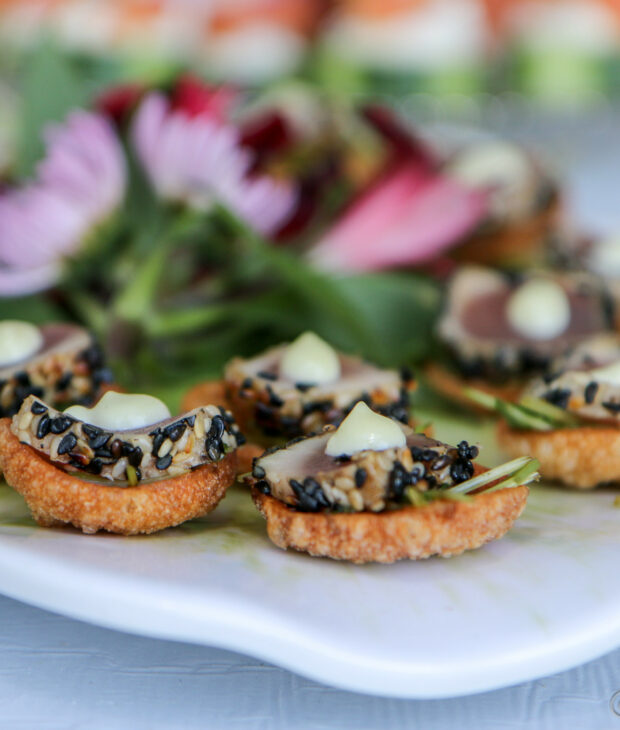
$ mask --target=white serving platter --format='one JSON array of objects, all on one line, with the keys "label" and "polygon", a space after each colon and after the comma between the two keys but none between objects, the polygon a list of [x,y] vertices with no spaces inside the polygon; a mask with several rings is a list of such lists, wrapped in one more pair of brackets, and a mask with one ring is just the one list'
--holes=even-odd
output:
[{"label": "white serving platter", "polygon": [[[71,529],[41,529],[34,524],[21,497],[4,485],[0,486],[0,593],[65,615],[128,632],[227,648],[260,658],[331,685],[367,693],[412,698],[448,697],[483,691],[540,677],[583,663],[620,645],[620,508],[613,506],[618,490],[576,493],[549,486],[534,486],[526,511],[506,538],[458,557],[390,565],[353,566],[276,549],[267,539],[264,524],[244,490],[236,486],[216,511],[204,518],[150,537],[85,536]],[[485,464],[498,463],[489,427],[477,430],[463,420],[439,424],[436,435],[454,443],[462,438],[482,442]]]}]

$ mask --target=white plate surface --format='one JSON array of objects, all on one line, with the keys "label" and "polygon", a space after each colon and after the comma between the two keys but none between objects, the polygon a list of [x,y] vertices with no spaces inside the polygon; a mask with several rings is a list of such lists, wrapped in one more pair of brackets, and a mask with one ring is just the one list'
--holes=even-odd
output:
[{"label": "white plate surface", "polygon": [[[454,696],[496,688],[550,674],[589,660],[620,645],[620,509],[613,506],[617,490],[581,494],[550,487],[534,487],[525,513],[506,538],[455,558],[400,563],[390,566],[355,566],[278,550],[266,538],[264,523],[241,488],[233,489],[218,509],[208,517],[150,537],[83,536],[75,531],[36,528],[20,496],[0,485],[0,593],[67,615],[134,633],[223,647],[254,655],[326,683],[363,692],[414,698]],[[438,436],[454,442],[468,436],[487,443],[485,463],[498,461],[488,435],[455,422],[438,428]]]}]

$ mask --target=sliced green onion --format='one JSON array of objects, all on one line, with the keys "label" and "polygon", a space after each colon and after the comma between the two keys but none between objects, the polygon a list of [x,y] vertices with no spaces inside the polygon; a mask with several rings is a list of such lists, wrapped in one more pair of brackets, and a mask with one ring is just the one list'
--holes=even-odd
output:
[{"label": "sliced green onion", "polygon": [[[531,457],[525,456],[517,458],[499,466],[491,469],[466,481],[448,488],[446,491],[450,491],[454,493],[467,494],[499,479],[503,477],[509,477],[505,481],[505,487],[510,486],[519,486],[523,483],[529,483],[538,477],[537,469],[539,468],[539,462]],[[516,479],[521,479],[522,474],[529,482],[522,482],[514,483]]]},{"label": "sliced green onion", "polygon": [[478,405],[488,410],[495,411],[497,408],[497,404],[499,399],[492,395],[477,389],[467,387],[463,391],[464,395],[469,399]]},{"label": "sliced green onion", "polygon": [[127,465],[126,470],[126,475],[127,481],[129,486],[136,486],[138,483],[137,473],[135,468],[131,465]]},{"label": "sliced green onion", "polygon": [[574,414],[570,413],[565,410],[554,405],[543,399],[530,396],[525,396],[518,401],[520,406],[553,422],[559,424],[564,424],[567,426],[579,424],[579,420]]}]

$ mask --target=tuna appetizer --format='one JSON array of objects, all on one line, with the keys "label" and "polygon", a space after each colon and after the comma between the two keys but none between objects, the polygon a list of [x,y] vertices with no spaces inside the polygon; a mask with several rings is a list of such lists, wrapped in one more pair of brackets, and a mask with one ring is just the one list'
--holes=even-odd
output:
[{"label": "tuna appetizer", "polygon": [[560,215],[560,198],[556,184],[528,153],[515,144],[497,139],[485,139],[465,145],[448,158],[443,171],[461,183],[487,194],[487,214],[472,234],[453,253],[460,261],[492,266],[518,268],[546,262],[547,248],[558,229]]},{"label": "tuna appetizer", "polygon": [[18,320],[0,320],[0,417],[12,416],[18,411],[24,399],[31,395],[41,398],[53,406],[62,406],[74,403],[90,404],[99,396],[103,386],[111,380],[111,373],[105,368],[102,353],[90,334],[82,328],[74,325],[61,323],[38,326]]},{"label": "tuna appetizer", "polygon": [[545,372],[553,360],[565,354],[585,339],[614,329],[614,307],[608,293],[599,280],[584,274],[554,274],[547,272],[533,272],[526,275],[510,275],[479,267],[466,267],[457,273],[450,282],[444,310],[438,325],[438,336],[446,351],[446,363],[429,365],[427,373],[432,386],[449,397],[470,404],[463,394],[465,385],[475,387],[507,400],[516,400],[528,379]]},{"label": "tuna appetizer", "polygon": [[518,403],[509,403],[476,391],[468,392],[470,397],[495,410],[503,417],[498,426],[498,436],[501,447],[510,454],[530,453],[540,461],[542,475],[571,487],[587,489],[606,484],[620,484],[620,337],[612,334],[593,338],[585,342],[568,356],[555,362],[552,370],[544,377],[535,379],[528,385]]},{"label": "tuna appetizer", "polygon": [[72,524],[88,534],[103,530],[127,535],[154,532],[209,512],[217,505],[234,479],[236,471],[236,449],[244,440],[231,414],[219,406],[203,406],[173,418],[163,402],[151,396],[107,392],[93,408],[73,406],[61,413],[34,395],[28,396],[13,418],[0,420],[0,463],[7,483],[23,495],[37,522],[45,526]]},{"label": "tuna appetizer", "polygon": [[390,563],[404,558],[417,559],[434,555],[451,556],[482,545],[505,534],[524,509],[528,493],[527,483],[536,477],[536,463],[525,456],[491,471],[473,464],[479,450],[464,441],[453,447],[415,432],[407,425],[374,412],[360,401],[338,427],[326,426],[321,432],[295,439],[283,447],[274,447],[255,460],[251,475],[246,478],[251,487],[254,501],[266,519],[268,535],[277,546],[357,563],[374,562]]},{"label": "tuna appetizer", "polygon": [[198,385],[188,392],[183,402],[183,408],[191,408],[208,400],[225,403],[252,443],[245,447],[241,461],[247,456],[245,472],[249,469],[252,458],[263,451],[255,445],[267,446],[313,432],[327,424],[338,424],[358,401],[363,400],[374,410],[405,423],[409,422],[409,392],[416,386],[410,370],[385,370],[355,357],[340,353],[312,332],[306,332],[291,343],[274,347],[251,359],[234,358],[226,367],[223,382],[209,382]]}]

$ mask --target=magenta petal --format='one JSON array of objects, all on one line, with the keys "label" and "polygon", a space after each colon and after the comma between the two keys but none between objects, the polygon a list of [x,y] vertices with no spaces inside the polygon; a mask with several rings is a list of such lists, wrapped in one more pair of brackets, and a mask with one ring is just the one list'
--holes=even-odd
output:
[{"label": "magenta petal", "polygon": [[422,263],[430,260],[457,243],[483,218],[486,208],[486,199],[484,194],[464,188],[456,182],[406,165],[397,169],[366,192],[314,248],[310,253],[311,262],[323,269],[341,271],[367,271]]}]

